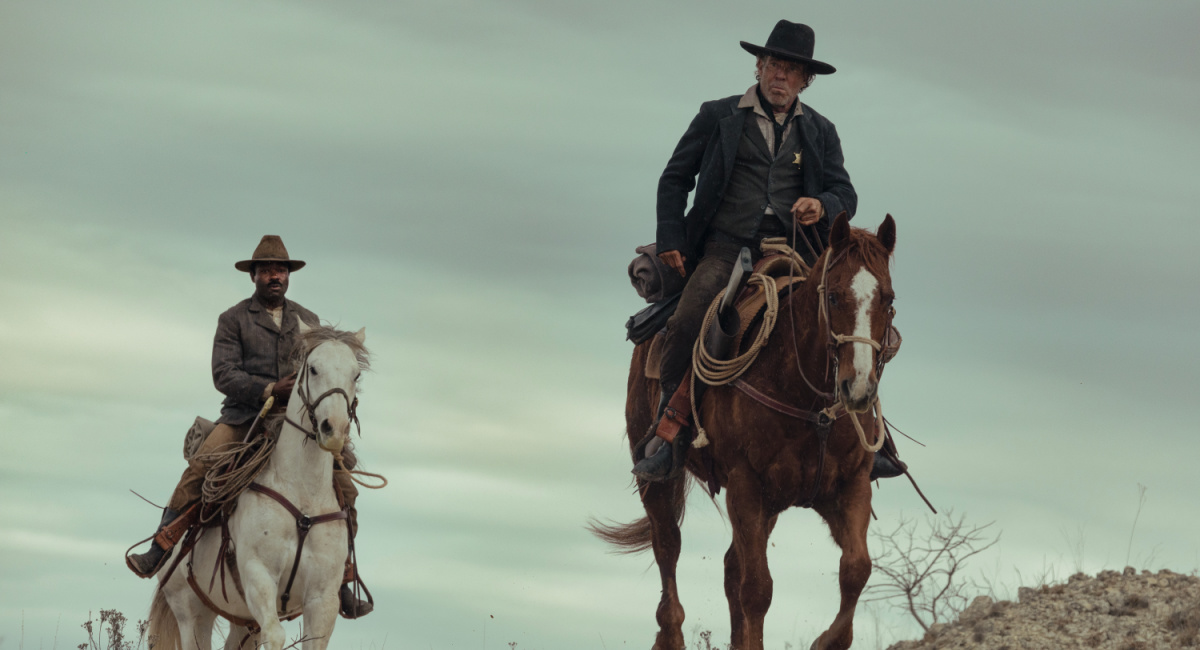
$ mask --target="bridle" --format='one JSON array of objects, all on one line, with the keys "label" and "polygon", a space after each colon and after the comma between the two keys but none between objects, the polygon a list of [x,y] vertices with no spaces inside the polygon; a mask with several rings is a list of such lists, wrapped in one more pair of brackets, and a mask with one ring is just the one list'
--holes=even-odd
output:
[{"label": "bridle", "polygon": [[[843,413],[849,413],[844,404],[837,381],[839,364],[837,352],[842,344],[860,342],[869,345],[876,351],[876,369],[877,377],[882,371],[883,359],[881,343],[869,338],[833,333],[830,315],[830,298],[827,283],[830,268],[845,257],[848,249],[842,249],[835,258],[833,249],[826,249],[818,290],[818,320],[823,322],[826,341],[826,363],[825,380],[829,382],[829,367],[834,367],[833,391],[823,391],[816,387],[805,374],[797,340],[798,336],[795,325],[795,302],[789,299],[788,307],[792,322],[791,337],[797,371],[803,380],[819,399],[826,401],[830,405],[815,413],[792,408],[785,410],[779,408],[776,400],[765,400],[748,389],[744,382],[738,387],[756,400],[774,410],[816,423],[821,452],[821,460],[823,469],[824,450],[833,422]],[[876,412],[876,439],[874,443],[869,443],[858,417],[852,414],[850,418],[858,434],[861,446],[872,454],[882,448],[887,436],[879,399],[876,395],[872,405]],[[895,311],[889,308],[884,331],[886,335]],[[809,502],[816,496],[815,491]]]},{"label": "bridle", "polygon": [[[838,349],[846,343],[865,343],[875,350],[875,369],[877,377],[881,375],[884,362],[881,343],[871,338],[839,334],[832,331],[832,324],[830,316],[830,298],[827,285],[829,270],[833,263],[842,259],[846,254],[846,249],[839,253],[836,260],[831,261],[832,255],[827,254],[823,266],[821,280],[817,288],[819,296],[819,321],[823,322],[827,341],[826,368],[826,380],[829,380],[829,366],[833,367],[834,386],[833,401],[841,401],[840,388],[836,380],[839,369]],[[886,320],[883,331],[885,336],[891,325],[895,312],[894,308],[889,306],[886,312]],[[799,368],[799,358],[797,364]]]},{"label": "bridle", "polygon": [[[810,390],[818,397],[835,405],[841,402],[840,389],[836,383],[839,367],[838,350],[842,344],[859,342],[869,345],[876,352],[875,367],[877,376],[881,375],[884,362],[881,343],[870,338],[839,334],[832,331],[832,324],[830,316],[830,298],[827,282],[830,268],[846,256],[846,250],[842,250],[835,258],[832,250],[827,250],[818,287],[818,320],[821,324],[826,339],[825,380],[829,382],[829,372],[831,365],[833,369],[834,384],[832,392],[818,389],[804,372],[798,342],[798,336],[795,323],[795,303],[789,299],[788,307],[791,324],[791,338],[797,371]],[[895,312],[894,308],[889,307],[886,314],[885,335],[891,325]],[[815,252],[810,243],[809,250]],[[808,243],[807,236],[803,240]]]},{"label": "bridle", "polygon": [[341,395],[346,402],[348,415],[361,437],[361,426],[356,413],[358,402],[357,397],[351,399],[346,391],[340,387],[334,387],[321,394],[315,401],[310,400],[308,388],[309,378],[308,361],[311,350],[304,358],[301,365],[303,376],[297,386],[297,394],[301,400],[303,409],[311,426],[311,430],[305,428],[285,415],[284,420],[302,433],[308,438],[316,442],[318,426],[315,414],[316,408],[327,398],[333,395]]}]

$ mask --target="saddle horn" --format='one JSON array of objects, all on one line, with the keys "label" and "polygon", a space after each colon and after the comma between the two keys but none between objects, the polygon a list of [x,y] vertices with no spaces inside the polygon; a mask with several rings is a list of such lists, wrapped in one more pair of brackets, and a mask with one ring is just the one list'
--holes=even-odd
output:
[{"label": "saddle horn", "polygon": [[753,272],[751,253],[748,247],[742,247],[719,305],[716,326],[707,333],[705,343],[709,353],[715,358],[723,360],[728,358],[733,343],[741,327],[740,317],[734,305],[737,296],[745,286]]}]

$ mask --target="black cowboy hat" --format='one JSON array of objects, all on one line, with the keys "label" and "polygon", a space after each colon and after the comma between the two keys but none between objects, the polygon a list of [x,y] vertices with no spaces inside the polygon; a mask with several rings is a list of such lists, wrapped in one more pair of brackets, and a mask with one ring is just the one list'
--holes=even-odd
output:
[{"label": "black cowboy hat", "polygon": [[253,253],[251,259],[235,262],[235,268],[240,271],[250,272],[253,264],[261,262],[279,262],[287,264],[290,272],[294,272],[305,266],[305,261],[290,259],[287,251],[280,237],[276,235],[265,235]]},{"label": "black cowboy hat", "polygon": [[812,28],[806,25],[785,20],[780,20],[770,34],[765,46],[759,46],[744,41],[740,42],[742,48],[757,56],[770,56],[805,64],[809,72],[816,74],[832,74],[837,70],[831,65],[812,58],[815,40],[815,34]]}]

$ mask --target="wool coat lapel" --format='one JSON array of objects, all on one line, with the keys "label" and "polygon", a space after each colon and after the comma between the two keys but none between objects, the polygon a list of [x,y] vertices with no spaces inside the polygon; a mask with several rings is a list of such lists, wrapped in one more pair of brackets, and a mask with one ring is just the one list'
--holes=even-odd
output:
[{"label": "wool coat lapel", "polygon": [[[280,328],[276,324],[264,305],[259,300],[256,294],[252,298],[248,309],[251,313],[251,317],[254,323],[267,329],[268,330],[277,334],[280,333]],[[286,301],[285,303],[285,315],[286,313]]]},{"label": "wool coat lapel", "polygon": [[[816,143],[823,141],[813,121],[809,116],[809,112],[805,111],[794,120],[794,126],[798,128],[799,148],[802,153],[801,162],[801,170],[803,182],[807,192],[805,196],[815,196],[823,186],[820,167],[822,158],[824,154],[823,150],[816,148]],[[831,222],[836,215],[828,215],[827,221]]]},{"label": "wool coat lapel", "polygon": [[728,182],[734,167],[737,153],[750,109],[737,108],[735,104],[731,114],[719,121],[719,136],[721,140],[723,159],[723,177],[722,186]]}]

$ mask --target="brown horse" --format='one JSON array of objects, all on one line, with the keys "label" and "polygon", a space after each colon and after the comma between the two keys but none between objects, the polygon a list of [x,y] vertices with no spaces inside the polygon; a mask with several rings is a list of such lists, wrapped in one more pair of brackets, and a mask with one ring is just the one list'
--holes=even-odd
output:
[{"label": "brown horse", "polygon": [[[876,433],[876,414],[871,413],[882,365],[877,345],[891,323],[893,293],[888,265],[895,243],[895,223],[889,214],[875,233],[850,227],[844,215],[834,220],[828,248],[818,257],[808,280],[780,299],[776,327],[753,366],[741,377],[749,391],[730,385],[709,388],[699,412],[711,444],[688,451],[687,470],[701,481],[724,488],[734,539],[725,556],[725,589],[731,617],[731,647],[737,650],[763,649],[763,622],[772,598],[773,583],[767,564],[768,539],[780,513],[792,506],[811,506],[827,523],[842,552],[839,577],[842,604],[832,624],[811,646],[820,650],[850,647],[854,611],[872,569],[866,542],[872,494],[869,478],[874,455],[864,447]],[[656,616],[659,627],[654,650],[682,650],[684,613],[677,591],[675,571],[681,548],[680,526],[690,481],[686,474],[668,482],[638,484],[647,516],[627,525],[592,524],[593,533],[629,553],[653,549],[663,585]],[[658,382],[644,377],[649,342],[635,347],[629,376],[626,418],[631,445],[639,441],[653,422]],[[839,403],[841,416],[821,430],[816,412]],[[858,417],[866,437],[863,442],[850,417]]]}]

